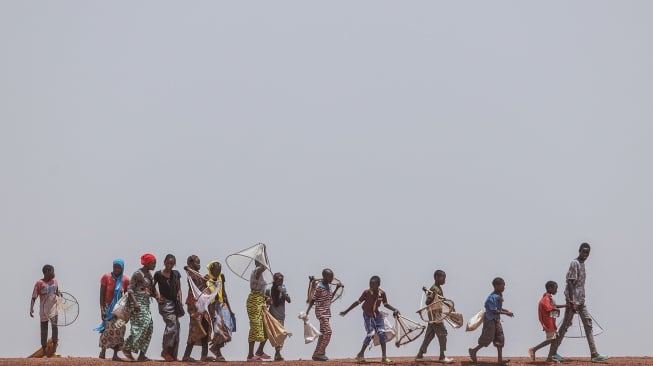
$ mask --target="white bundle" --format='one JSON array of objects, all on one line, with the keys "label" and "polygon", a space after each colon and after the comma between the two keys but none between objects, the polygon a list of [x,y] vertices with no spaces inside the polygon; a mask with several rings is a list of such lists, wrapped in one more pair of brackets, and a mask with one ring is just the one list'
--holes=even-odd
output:
[{"label": "white bundle", "polygon": [[303,321],[304,325],[304,334],[305,344],[310,343],[315,340],[321,335],[322,335],[316,327],[309,323],[309,316],[303,311],[299,313],[298,318]]},{"label": "white bundle", "polygon": [[[381,311],[380,313],[382,314],[385,332],[386,334],[386,339],[388,342],[394,339],[396,334],[396,332],[393,326],[389,320],[388,313]],[[373,345],[376,346],[380,344],[380,340],[378,335],[376,332],[373,337]]]},{"label": "white bundle", "polygon": [[468,320],[466,327],[466,331],[473,331],[475,330],[482,324],[485,317],[485,309],[483,308],[477,313]]}]

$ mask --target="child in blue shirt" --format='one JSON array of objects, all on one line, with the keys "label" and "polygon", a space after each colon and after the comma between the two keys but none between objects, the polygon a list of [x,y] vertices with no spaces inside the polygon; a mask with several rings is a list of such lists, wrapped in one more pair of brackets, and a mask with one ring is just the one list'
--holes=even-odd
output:
[{"label": "child in blue shirt", "polygon": [[479,349],[486,347],[493,343],[497,350],[499,364],[506,364],[510,360],[503,360],[502,355],[502,351],[505,341],[504,335],[500,318],[501,313],[502,314],[512,317],[515,315],[508,310],[503,308],[503,293],[505,289],[505,282],[502,278],[498,277],[492,281],[494,290],[488,297],[485,303],[485,317],[484,319],[482,333],[478,340],[478,346],[469,349],[469,354],[473,364],[477,364],[477,359],[476,355]]}]

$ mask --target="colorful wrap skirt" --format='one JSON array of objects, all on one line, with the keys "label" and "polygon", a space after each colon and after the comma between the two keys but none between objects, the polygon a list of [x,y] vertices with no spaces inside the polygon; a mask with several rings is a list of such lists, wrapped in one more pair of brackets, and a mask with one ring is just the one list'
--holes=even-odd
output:
[{"label": "colorful wrap skirt", "polygon": [[262,342],[266,340],[263,322],[263,317],[262,310],[265,305],[265,298],[264,293],[252,291],[248,296],[246,304],[250,327],[248,338],[248,342]]}]

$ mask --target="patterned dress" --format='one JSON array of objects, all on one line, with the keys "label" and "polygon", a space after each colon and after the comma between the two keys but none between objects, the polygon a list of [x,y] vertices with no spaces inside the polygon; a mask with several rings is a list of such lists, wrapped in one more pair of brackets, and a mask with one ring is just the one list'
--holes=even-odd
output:
[{"label": "patterned dress", "polygon": [[[193,296],[193,292],[189,283],[188,295],[186,301],[190,321],[189,326],[189,331],[187,344],[201,345],[202,339],[207,338],[211,331],[207,313],[196,316],[193,315],[197,312],[197,307],[195,304],[196,300]],[[197,278],[193,276],[187,276],[202,292],[206,287],[206,281],[202,278]]]},{"label": "patterned dress", "polygon": [[[118,318],[114,316],[112,319],[106,322],[105,328],[100,335],[99,346],[104,349],[115,348],[119,349],[123,347],[126,330],[126,323]],[[105,312],[108,310],[109,306],[108,304],[105,308]]]},{"label": "patterned dress", "polygon": [[[111,348],[118,349],[122,348],[126,331],[126,323],[117,317],[113,316],[110,320],[106,322],[104,330],[100,333],[99,346],[103,349]],[[101,285],[106,286],[105,301],[106,305],[104,310],[105,314],[108,312],[114,296],[114,290],[116,286],[116,278],[110,273],[106,273],[101,279]],[[120,295],[124,293],[129,285],[129,278],[123,275],[120,291]]]},{"label": "patterned dress", "polygon": [[125,342],[123,349],[130,352],[141,352],[145,354],[149,346],[153,331],[153,322],[150,309],[150,294],[154,292],[152,287],[153,280],[148,270],[147,275],[140,269],[133,274],[128,291],[133,293],[140,308],[138,313],[132,312],[130,319],[131,326],[129,336]]}]

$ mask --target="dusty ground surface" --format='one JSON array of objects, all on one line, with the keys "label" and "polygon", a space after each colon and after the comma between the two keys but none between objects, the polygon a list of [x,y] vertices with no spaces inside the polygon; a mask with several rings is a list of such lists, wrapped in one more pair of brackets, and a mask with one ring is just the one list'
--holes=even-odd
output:
[{"label": "dusty ground surface", "polygon": [[[107,366],[121,363],[91,358],[65,357],[60,358],[30,359],[24,358],[0,359],[0,366],[11,365],[41,365],[64,366]],[[628,366],[635,365],[640,366],[644,365],[653,366],[653,357],[616,357],[602,363],[591,363],[588,358],[567,358],[564,363],[557,365],[613,365]],[[309,360],[289,360],[281,362],[258,362],[228,361],[221,364],[236,365],[247,365],[268,363],[279,366],[319,366],[342,365],[356,365],[355,359],[338,359],[325,362],[317,362]],[[516,365],[521,366],[552,365],[539,358],[534,363],[530,359],[519,357],[507,357],[512,361],[507,365]],[[191,365],[213,365],[222,363],[206,362],[183,363],[179,362],[164,362],[160,360],[153,360],[148,362],[138,364],[150,366]],[[429,362],[414,362],[414,358],[404,357],[392,358],[396,365],[443,365],[435,361]],[[482,366],[496,365],[496,358],[479,357],[477,365]],[[459,366],[471,366],[470,358],[458,356],[452,365]],[[375,366],[382,366],[379,358],[369,358],[367,364]]]}]

